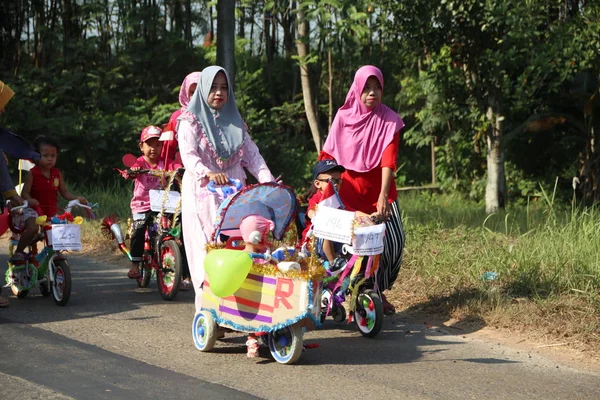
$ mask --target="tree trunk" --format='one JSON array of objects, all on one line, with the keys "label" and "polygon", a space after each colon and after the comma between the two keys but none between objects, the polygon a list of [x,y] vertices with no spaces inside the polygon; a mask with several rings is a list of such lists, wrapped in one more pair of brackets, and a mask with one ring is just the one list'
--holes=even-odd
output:
[{"label": "tree trunk", "polygon": [[296,42],[299,59],[302,89],[305,108],[307,118],[317,152],[321,151],[322,141],[322,137],[319,126],[316,107],[313,98],[311,83],[308,67],[308,65],[304,60],[308,57],[309,24],[305,19],[305,15],[300,5],[298,7],[298,38]]},{"label": "tree trunk", "polygon": [[498,103],[493,95],[490,95],[488,102],[488,107],[486,116],[490,124],[487,133],[487,181],[485,198],[487,214],[492,213],[505,208],[506,192],[504,162],[503,150],[501,145],[503,116],[501,117]]},{"label": "tree trunk", "polygon": [[193,48],[192,24],[192,13],[191,0],[186,0],[185,3],[185,40],[190,48]]},{"label": "tree trunk", "polygon": [[330,47],[328,50],[328,127],[330,130],[334,116],[333,107],[333,67],[332,52]]},{"label": "tree trunk", "polygon": [[235,0],[218,0],[217,5],[217,64],[226,69],[232,81],[228,83],[233,87],[235,83]]}]

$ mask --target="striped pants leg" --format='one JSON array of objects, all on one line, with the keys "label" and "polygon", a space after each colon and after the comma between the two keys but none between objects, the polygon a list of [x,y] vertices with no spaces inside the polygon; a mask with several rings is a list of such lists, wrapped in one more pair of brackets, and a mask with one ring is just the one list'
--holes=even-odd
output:
[{"label": "striped pants leg", "polygon": [[381,256],[380,262],[380,266],[377,273],[377,279],[378,287],[381,292],[390,289],[393,285],[399,274],[402,260],[403,251],[405,244],[405,235],[401,219],[401,211],[396,201],[390,205],[391,209],[391,215],[389,219],[386,223],[386,232],[384,242],[384,251]]}]

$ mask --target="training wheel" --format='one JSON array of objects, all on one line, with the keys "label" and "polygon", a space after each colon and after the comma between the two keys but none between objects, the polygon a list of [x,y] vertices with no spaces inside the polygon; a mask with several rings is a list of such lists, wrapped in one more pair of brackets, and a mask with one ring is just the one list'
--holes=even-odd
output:
[{"label": "training wheel", "polygon": [[217,325],[214,320],[213,316],[209,311],[203,310],[195,315],[192,328],[192,333],[195,345],[198,350],[206,352],[213,349],[217,338]]},{"label": "training wheel", "polygon": [[294,364],[300,357],[303,350],[303,333],[301,328],[296,325],[291,325],[270,333],[267,340],[271,354],[276,361],[282,364]]}]

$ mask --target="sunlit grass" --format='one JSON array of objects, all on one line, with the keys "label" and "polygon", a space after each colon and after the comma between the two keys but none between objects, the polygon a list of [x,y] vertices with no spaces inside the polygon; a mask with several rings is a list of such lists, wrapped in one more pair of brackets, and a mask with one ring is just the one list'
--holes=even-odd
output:
[{"label": "sunlit grass", "polygon": [[586,209],[556,204],[550,195],[522,207],[509,207],[501,213],[486,216],[482,205],[470,203],[453,196],[413,194],[400,197],[400,203],[403,209],[407,243],[402,272],[394,291],[398,298],[413,298],[437,307],[443,302],[449,316],[460,317],[471,315],[482,316],[487,322],[504,325],[541,328],[545,331],[576,337],[578,341],[600,346],[600,314],[600,211],[595,208]]}]

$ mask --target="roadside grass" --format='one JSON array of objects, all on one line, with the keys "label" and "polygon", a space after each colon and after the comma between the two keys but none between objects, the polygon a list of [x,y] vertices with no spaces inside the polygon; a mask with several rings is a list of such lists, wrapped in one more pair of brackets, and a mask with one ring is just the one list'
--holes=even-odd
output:
[{"label": "roadside grass", "polygon": [[[573,208],[556,204],[551,196],[543,192],[543,196],[525,206],[509,206],[506,211],[487,216],[483,206],[450,195],[438,194],[402,194],[399,200],[403,213],[407,244],[400,276],[388,298],[407,313],[426,313],[432,317],[451,321],[452,325],[465,331],[487,325],[511,331],[520,331],[544,340],[566,342],[569,346],[600,354],[600,210]],[[124,234],[127,230],[126,222],[130,215],[129,204],[132,189],[115,180],[113,184],[71,188],[73,193],[81,194],[91,201],[99,203],[96,220],[88,222],[82,226],[84,250],[92,255],[124,261],[113,242],[102,236],[100,226],[103,217],[113,214],[118,215]]]},{"label": "roadside grass", "polygon": [[448,195],[406,195],[399,199],[403,209],[407,243],[401,274],[390,296],[396,303],[409,311],[415,310],[428,312],[459,322],[474,321],[511,330],[524,330],[533,335],[566,342],[575,347],[600,353],[600,210],[594,208],[585,210],[558,207],[551,198],[544,196],[540,200],[525,207],[508,208],[505,212],[486,216],[483,207]]},{"label": "roadside grass", "polygon": [[82,225],[82,240],[85,252],[98,257],[105,257],[118,260],[121,258],[126,259],[119,251],[113,240],[109,239],[102,234],[101,225],[103,218],[110,215],[116,216],[120,222],[121,227],[124,234],[127,232],[127,221],[131,213],[129,204],[132,194],[132,184],[122,183],[122,180],[115,179],[114,181],[106,184],[96,184],[90,183],[86,185],[74,186],[69,189],[73,194],[84,196],[88,201],[99,204],[95,211],[96,219],[88,221]]}]

